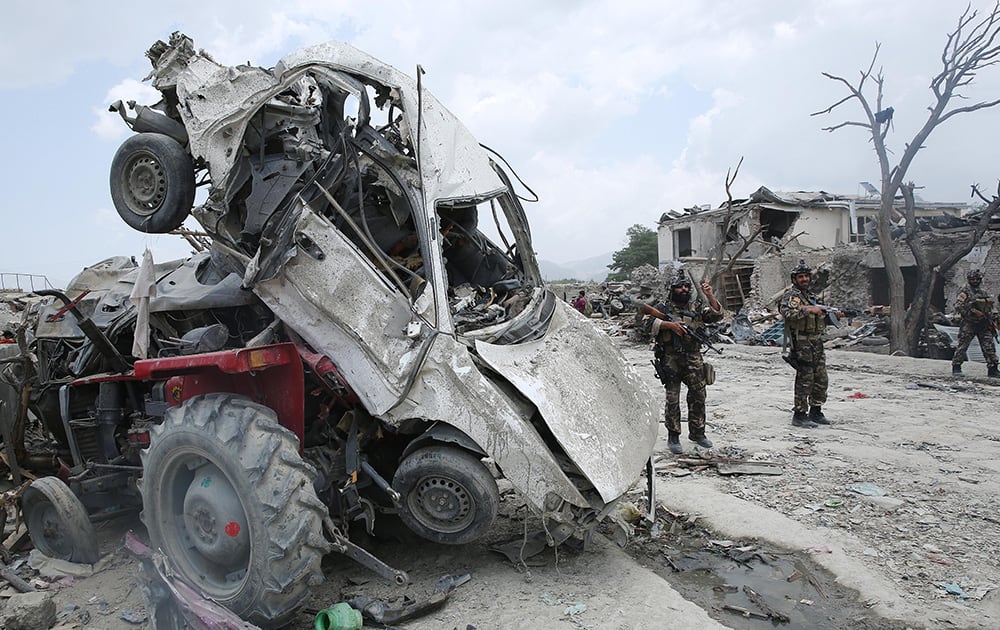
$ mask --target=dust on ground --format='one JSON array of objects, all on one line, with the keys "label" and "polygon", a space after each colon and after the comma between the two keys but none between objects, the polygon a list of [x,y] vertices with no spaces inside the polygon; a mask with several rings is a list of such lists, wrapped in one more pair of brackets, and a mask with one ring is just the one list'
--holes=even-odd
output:
[{"label": "dust on ground", "polygon": [[[1000,503],[996,473],[1000,465],[1000,414],[997,410],[1000,381],[985,378],[985,365],[965,363],[966,378],[953,379],[948,362],[842,351],[828,351],[829,399],[823,410],[834,425],[812,429],[797,429],[790,424],[794,372],[781,361],[778,348],[726,346],[723,356],[711,356],[719,380],[708,391],[708,432],[717,453],[781,465],[781,476],[748,475],[720,476],[712,470],[686,475],[667,451],[663,434],[656,450],[665,454],[657,468],[668,483],[658,499],[673,511],[700,514],[704,524],[720,536],[752,538],[792,550],[814,549],[813,561],[835,573],[840,583],[858,591],[858,599],[886,618],[902,620],[914,627],[1000,627],[1000,571],[994,558],[1000,557]],[[646,348],[628,345],[626,355],[637,367],[649,363]]]},{"label": "dust on ground", "polygon": [[[656,628],[772,627],[778,622],[742,617],[722,607],[734,599],[727,593],[749,569],[729,557],[735,549],[767,561],[752,568],[767,604],[778,612],[793,613],[790,628],[822,608],[811,623],[820,627],[1000,628],[1000,503],[996,473],[1000,467],[1000,382],[986,378],[983,364],[965,364],[966,378],[952,379],[948,362],[835,351],[827,353],[831,384],[825,411],[834,425],[803,430],[790,426],[792,373],[773,348],[729,346],[722,356],[710,357],[719,377],[708,393],[708,434],[715,442],[714,456],[777,464],[784,474],[721,476],[713,466],[690,468],[669,453],[664,432],[656,448],[657,528],[639,520],[625,550],[599,535],[591,552],[565,550],[514,564],[489,549],[489,544],[519,536],[525,526],[519,500],[505,493],[502,514],[487,540],[460,548],[412,540],[375,543],[374,553],[411,574],[412,585],[397,590],[347,560],[331,556],[324,563],[327,582],[315,590],[309,608],[322,608],[358,592],[378,597],[427,596],[440,576],[469,573],[472,579],[454,592],[443,607],[417,620],[398,624],[402,628]],[[102,552],[113,556],[109,569],[66,585],[52,584],[65,628],[145,628],[122,619],[122,614],[144,611],[135,562],[121,551],[122,534],[131,527],[143,534],[138,520],[101,524]],[[646,347],[622,343],[626,357],[645,374],[659,396]],[[311,616],[301,613],[291,627],[312,628]],[[782,596],[765,588],[767,581],[781,582]],[[794,570],[807,577],[787,582]],[[694,445],[682,439],[690,459]],[[640,491],[632,501],[643,510]],[[706,555],[719,556],[720,564],[709,562]]]}]

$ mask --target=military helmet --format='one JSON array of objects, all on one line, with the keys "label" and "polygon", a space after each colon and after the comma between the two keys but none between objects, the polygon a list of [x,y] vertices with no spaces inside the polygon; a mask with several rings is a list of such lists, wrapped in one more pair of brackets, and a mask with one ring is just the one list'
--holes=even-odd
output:
[{"label": "military helmet", "polygon": [[670,285],[670,289],[678,288],[684,286],[689,288],[693,285],[686,275],[683,271],[678,271],[678,272],[673,279]]},{"label": "military helmet", "polygon": [[812,275],[812,270],[806,263],[804,259],[799,259],[798,265],[794,267],[790,270],[790,277],[793,278],[799,274],[805,274]]},{"label": "military helmet", "polygon": [[982,279],[982,274],[980,270],[976,269],[972,269],[968,271],[966,278],[967,278],[967,281],[974,281],[972,280],[981,281]]}]

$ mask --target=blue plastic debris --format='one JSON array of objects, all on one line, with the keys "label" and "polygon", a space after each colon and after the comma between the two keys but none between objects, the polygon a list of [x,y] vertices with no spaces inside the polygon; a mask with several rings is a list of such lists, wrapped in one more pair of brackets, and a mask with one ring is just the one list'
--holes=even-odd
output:
[{"label": "blue plastic debris", "polygon": [[947,593],[952,595],[956,595],[962,598],[968,597],[961,587],[957,583],[953,582],[945,585],[945,589]]}]

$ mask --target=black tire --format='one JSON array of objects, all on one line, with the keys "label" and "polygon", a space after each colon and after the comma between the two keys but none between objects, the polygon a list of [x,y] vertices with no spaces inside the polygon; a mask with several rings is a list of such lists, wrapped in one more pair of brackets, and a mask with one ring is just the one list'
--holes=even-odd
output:
[{"label": "black tire", "polygon": [[321,557],[331,548],[322,533],[322,522],[328,511],[313,491],[314,470],[300,458],[297,439],[292,432],[279,425],[274,411],[237,395],[210,394],[193,398],[166,413],[163,423],[152,428],[150,445],[142,454],[144,472],[139,484],[143,500],[142,520],[146,525],[153,547],[163,550],[175,571],[210,598],[221,603],[245,619],[265,628],[279,627],[288,622],[309,596],[309,587],[322,582]]},{"label": "black tire", "polygon": [[64,482],[55,477],[44,477],[34,480],[22,496],[21,503],[27,529],[34,545],[40,552],[49,557],[79,563],[92,564],[97,562],[99,558],[96,534],[85,508],[79,499]]},{"label": "black tire", "polygon": [[120,146],[113,159],[110,175],[110,186],[112,199],[118,213],[127,224],[136,230],[148,233],[166,233],[179,227],[187,217],[194,203],[195,189],[193,161],[189,153],[174,139],[166,135],[154,133],[140,133],[130,137]]},{"label": "black tire", "polygon": [[448,544],[464,544],[479,538],[489,530],[499,510],[499,492],[494,478],[479,459],[467,451],[451,446],[435,445],[414,451],[401,462],[393,478],[393,488],[403,495],[399,513],[400,517],[407,526],[421,537],[434,542]]}]

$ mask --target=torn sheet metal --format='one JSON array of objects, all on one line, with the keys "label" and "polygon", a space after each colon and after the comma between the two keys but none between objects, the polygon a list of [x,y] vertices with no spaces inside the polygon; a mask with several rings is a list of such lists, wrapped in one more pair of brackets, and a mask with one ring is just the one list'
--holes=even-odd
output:
[{"label": "torn sheet metal", "polygon": [[550,491],[575,505],[586,508],[589,503],[561,469],[551,450],[531,423],[532,407],[503,389],[501,383],[488,379],[473,361],[466,347],[450,336],[438,335],[434,340],[411,391],[403,402],[386,416],[387,421],[398,422],[414,416],[446,422],[466,433],[492,457],[518,492],[535,508],[541,510]]},{"label": "torn sheet metal", "polygon": [[337,366],[361,398],[370,414],[380,415],[397,404],[413,374],[429,333],[427,326],[418,326],[416,336],[407,336],[406,331],[413,316],[407,298],[384,281],[367,258],[325,219],[307,211],[295,227],[299,242],[306,238],[312,245],[309,251],[300,247],[279,276],[256,284],[253,290],[276,315],[318,351],[336,359]]},{"label": "torn sheet metal", "polygon": [[542,340],[526,344],[502,346],[476,342],[476,350],[487,364],[512,382],[522,394],[536,405],[559,443],[607,502],[619,497],[639,475],[652,453],[658,428],[659,400],[605,336],[563,302],[559,302],[546,335]]},{"label": "torn sheet metal", "polygon": [[257,626],[245,621],[225,607],[209,599],[176,576],[167,559],[162,553],[155,552],[140,541],[131,531],[125,535],[125,548],[142,563],[140,574],[144,580],[142,590],[146,598],[150,614],[151,627],[160,630],[262,630]]},{"label": "torn sheet metal", "polygon": [[498,194],[506,188],[491,167],[486,153],[465,126],[427,90],[418,94],[416,80],[344,42],[328,42],[293,52],[283,57],[275,66],[275,75],[284,83],[288,83],[290,76],[304,68],[319,66],[368,77],[394,90],[399,96],[403,112],[412,135],[416,136],[418,128],[421,142],[418,152],[420,159],[425,202],[452,200],[470,200]]}]

